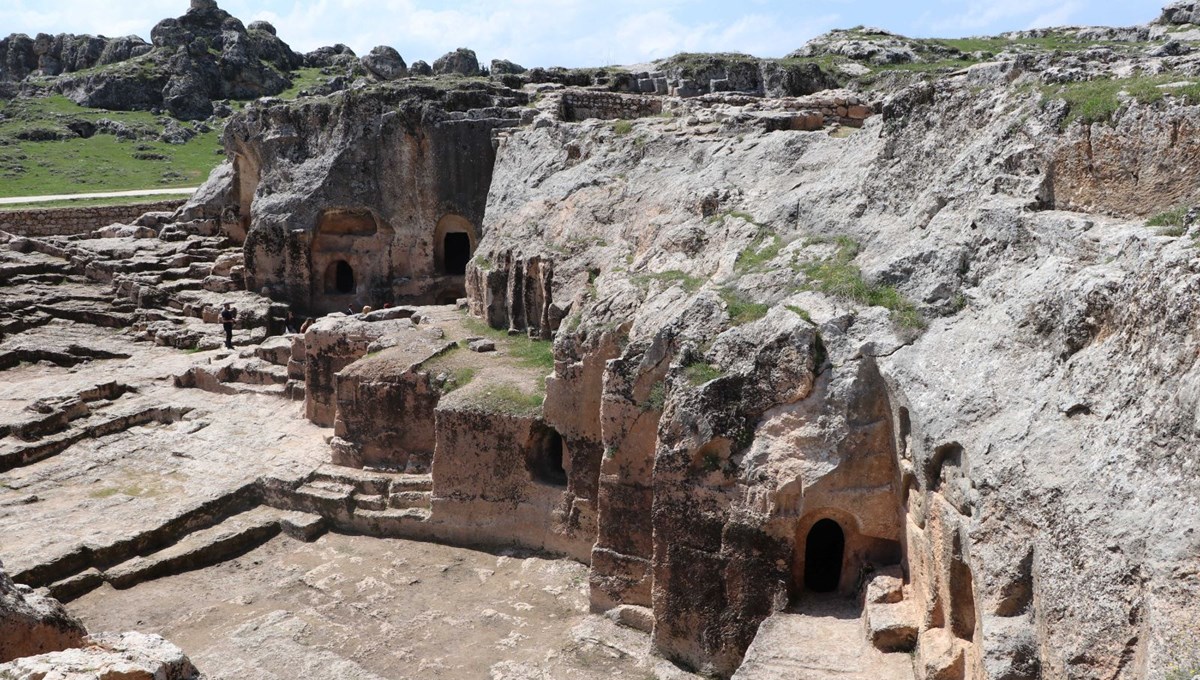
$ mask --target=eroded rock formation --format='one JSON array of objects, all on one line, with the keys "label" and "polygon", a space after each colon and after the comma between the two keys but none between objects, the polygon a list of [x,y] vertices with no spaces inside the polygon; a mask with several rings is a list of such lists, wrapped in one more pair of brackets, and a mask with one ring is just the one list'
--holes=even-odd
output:
[{"label": "eroded rock formation", "polygon": [[[22,334],[64,318],[127,320],[144,341],[203,349],[196,320],[211,319],[218,296],[237,294],[247,314],[237,341],[256,349],[213,357],[175,373],[174,387],[303,400],[306,419],[332,431],[326,466],[262,472],[219,515],[241,517],[251,538],[285,531],[308,539],[326,526],[362,534],[547,551],[587,563],[591,608],[650,634],[654,650],[692,673],[751,680],[837,667],[853,678],[1153,678],[1178,668],[1200,590],[1196,466],[1197,276],[1186,208],[1195,202],[1194,105],[1175,79],[1194,77],[1200,58],[1171,48],[1161,27],[1069,30],[1084,53],[1036,51],[1018,34],[1001,39],[1016,46],[921,78],[885,73],[873,90],[836,90],[817,73],[794,94],[770,92],[759,60],[682,61],[708,83],[685,88],[626,75],[637,94],[550,85],[518,90],[472,81],[383,83],[299,103],[260,102],[232,120],[225,139],[231,161],[174,217],[78,238],[7,239],[8,278],[74,276],[113,286],[120,304],[103,315],[81,311],[79,298],[5,308],[10,365],[30,356],[65,365],[110,358],[82,346],[37,346]],[[21,576],[65,591],[180,569],[191,549],[161,549],[162,534],[148,563],[113,565],[112,547],[28,566]],[[961,50],[866,29],[826,35],[795,58],[838,55],[861,67],[960,59]],[[1143,71],[1155,73],[1151,91],[1131,79],[1105,118],[1078,109],[1064,84]],[[11,424],[17,436],[71,428],[91,410],[83,397],[42,404],[46,417]],[[274,340],[285,305],[321,318],[300,334]],[[23,443],[6,460],[23,467],[62,450]],[[226,554],[219,538],[194,549],[210,560]],[[1131,41],[1129,49],[1091,48],[1097,36]],[[1179,228],[1160,233],[1145,223],[1152,215]],[[145,417],[185,419],[183,409]]]}]

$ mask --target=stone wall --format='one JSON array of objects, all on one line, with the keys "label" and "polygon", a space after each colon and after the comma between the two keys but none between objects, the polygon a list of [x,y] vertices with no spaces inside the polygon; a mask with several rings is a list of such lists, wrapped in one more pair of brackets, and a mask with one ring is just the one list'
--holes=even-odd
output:
[{"label": "stone wall", "polygon": [[581,121],[589,118],[608,119],[634,119],[660,114],[663,110],[663,101],[660,97],[631,95],[607,92],[576,90],[569,90],[562,94],[560,115],[564,121]]},{"label": "stone wall", "polygon": [[21,236],[48,236],[85,234],[102,227],[115,223],[130,224],[144,213],[158,211],[173,211],[185,203],[186,199],[174,199],[165,201],[114,206],[47,208],[0,211],[0,230]]}]

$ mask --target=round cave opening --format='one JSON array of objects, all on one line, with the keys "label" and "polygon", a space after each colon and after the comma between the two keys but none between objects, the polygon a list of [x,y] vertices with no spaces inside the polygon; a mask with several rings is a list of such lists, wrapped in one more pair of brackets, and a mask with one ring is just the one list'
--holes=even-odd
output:
[{"label": "round cave opening", "polygon": [[818,593],[825,593],[837,591],[840,582],[844,556],[845,538],[843,530],[838,523],[830,519],[822,519],[814,524],[808,534],[805,547],[804,582],[806,589]]}]

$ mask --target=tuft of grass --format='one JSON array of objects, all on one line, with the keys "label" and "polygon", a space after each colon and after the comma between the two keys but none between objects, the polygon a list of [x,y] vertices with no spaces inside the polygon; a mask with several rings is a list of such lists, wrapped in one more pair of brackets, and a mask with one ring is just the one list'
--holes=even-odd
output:
[{"label": "tuft of grass", "polygon": [[746,249],[740,252],[735,263],[735,270],[742,273],[761,270],[777,256],[784,245],[779,236],[773,233],[762,233]]},{"label": "tuft of grass", "polygon": [[812,325],[816,325],[811,316],[810,312],[800,307],[793,305],[785,305],[785,308],[801,317],[805,321]]},{"label": "tuft of grass", "polygon": [[699,386],[718,378],[724,375],[721,370],[705,362],[697,362],[685,366],[685,375],[693,385]]},{"label": "tuft of grass", "polygon": [[524,392],[517,387],[509,384],[500,384],[492,387],[474,397],[475,404],[487,410],[521,415],[533,412],[541,408],[545,398],[544,394],[532,394]]},{"label": "tuft of grass", "polygon": [[320,67],[304,67],[296,70],[289,74],[291,81],[291,86],[276,97],[286,100],[293,100],[297,98],[302,90],[309,90],[326,82],[331,77],[322,73]]},{"label": "tuft of grass", "polygon": [[633,123],[629,120],[622,119],[614,122],[613,125],[613,133],[618,136],[623,136],[631,133],[633,129]]},{"label": "tuft of grass", "polygon": [[1146,223],[1146,227],[1158,228],[1158,235],[1177,237],[1186,234],[1186,218],[1190,208],[1187,204],[1157,214],[1148,219]]},{"label": "tuft of grass", "polygon": [[860,269],[852,263],[860,248],[858,243],[846,237],[839,237],[832,241],[838,245],[837,252],[829,259],[805,262],[799,265],[799,270],[808,277],[810,287],[827,295],[851,300],[863,305],[883,307],[891,311],[893,321],[903,328],[920,329],[925,328],[925,321],[916,307],[893,287],[868,283],[863,277]]},{"label": "tuft of grass", "polygon": [[762,318],[768,313],[770,306],[765,304],[753,302],[744,297],[741,292],[731,288],[725,288],[720,291],[720,296],[726,304],[732,325],[737,326],[752,322]]},{"label": "tuft of grass", "polygon": [[645,409],[660,411],[665,407],[666,393],[666,387],[665,382],[660,380],[652,388],[645,402]]},{"label": "tuft of grass", "polygon": [[477,373],[478,368],[472,367],[460,367],[451,371],[450,377],[442,387],[442,393],[447,394],[470,383]]}]

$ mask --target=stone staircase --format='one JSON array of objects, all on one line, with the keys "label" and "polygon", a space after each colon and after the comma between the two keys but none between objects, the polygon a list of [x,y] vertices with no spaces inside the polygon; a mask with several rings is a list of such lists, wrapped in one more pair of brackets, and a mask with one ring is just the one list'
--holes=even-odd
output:
[{"label": "stone staircase", "polygon": [[886,654],[874,648],[866,639],[861,608],[857,603],[842,596],[807,594],[800,604],[771,616],[760,625],[758,632],[733,680],[914,680],[911,655],[903,653]]},{"label": "stone staircase", "polygon": [[325,520],[316,515],[253,504],[259,492],[251,486],[190,511],[170,522],[112,545],[86,548],[16,576],[26,583],[46,586],[54,597],[64,602],[72,600],[106,583],[117,589],[127,589],[144,582],[214,565],[235,558],[260,546],[281,533],[306,542],[317,539],[327,529]]},{"label": "stone staircase", "polygon": [[293,336],[277,336],[268,339],[251,350],[244,350],[237,354],[223,353],[211,358],[208,364],[194,366],[184,373],[175,377],[175,386],[183,388],[195,388],[221,394],[263,394],[303,400],[304,386],[302,379],[297,381],[290,370]]},{"label": "stone staircase", "polygon": [[274,507],[319,515],[337,529],[377,536],[417,538],[426,537],[430,534],[428,523],[431,516],[432,478],[430,474],[410,474],[350,468],[326,464],[317,469],[298,487],[267,494],[267,502]]}]

